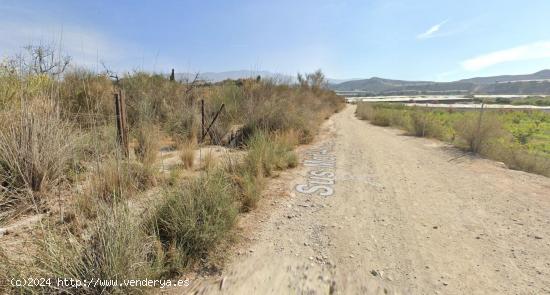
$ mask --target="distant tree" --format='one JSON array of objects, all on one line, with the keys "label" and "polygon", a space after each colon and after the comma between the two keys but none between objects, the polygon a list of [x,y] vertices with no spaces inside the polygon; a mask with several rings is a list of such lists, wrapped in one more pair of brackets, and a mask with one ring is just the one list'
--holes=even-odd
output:
[{"label": "distant tree", "polygon": [[306,77],[310,86],[314,88],[322,88],[326,87],[328,83],[327,82],[325,76],[321,70],[319,69],[313,73],[307,74]]},{"label": "distant tree", "polygon": [[56,51],[52,45],[29,45],[24,47],[24,51],[13,58],[9,62],[14,68],[18,68],[24,74],[44,74],[52,76],[57,76],[63,73],[67,68],[71,60],[70,56],[61,53]]},{"label": "distant tree", "polygon": [[321,70],[320,69],[312,73],[305,73],[307,74],[303,75],[300,73],[297,74],[297,79],[299,84],[303,87],[310,87],[314,89],[326,88],[328,85],[328,83],[325,76]]},{"label": "distant tree", "polygon": [[298,84],[299,82],[300,86],[304,87],[308,87],[308,84],[306,78],[300,73],[298,73],[297,76]]},{"label": "distant tree", "polygon": [[170,79],[169,77],[170,81],[174,81],[175,79],[175,71],[173,68],[171,71]]}]

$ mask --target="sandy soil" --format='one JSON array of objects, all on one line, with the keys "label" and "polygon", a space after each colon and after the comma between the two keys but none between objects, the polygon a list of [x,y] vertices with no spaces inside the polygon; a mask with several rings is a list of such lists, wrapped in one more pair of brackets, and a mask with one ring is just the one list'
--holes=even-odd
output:
[{"label": "sandy soil", "polygon": [[195,282],[190,291],[201,294],[453,294],[550,294],[550,178],[509,170],[492,161],[462,155],[459,151],[438,141],[404,136],[397,130],[373,126],[355,118],[353,105],[325,122],[320,138],[313,145],[301,149],[302,160],[310,157],[313,150],[328,149],[327,156],[334,156],[337,162],[331,172],[335,173],[334,194],[320,197],[319,191],[306,195],[295,190],[297,184],[311,184],[311,172],[319,168],[303,166],[282,174],[260,208],[265,214],[257,213],[257,218],[247,218],[256,224],[248,234],[250,242],[236,253],[219,278]]}]

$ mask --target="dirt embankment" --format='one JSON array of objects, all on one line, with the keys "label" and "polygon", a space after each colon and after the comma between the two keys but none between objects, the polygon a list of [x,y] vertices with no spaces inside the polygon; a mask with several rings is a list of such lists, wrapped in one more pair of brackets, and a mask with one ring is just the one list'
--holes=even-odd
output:
[{"label": "dirt embankment", "polygon": [[353,105],[326,121],[321,135],[315,144],[300,150],[304,164],[297,169],[285,172],[271,184],[265,200],[260,206],[260,213],[244,218],[240,226],[251,231],[247,233],[250,242],[234,256],[221,277],[193,284],[192,292],[234,294],[382,294],[386,293],[424,294],[550,294],[550,178],[509,170],[491,161],[461,155],[457,150],[438,141],[404,136],[397,130],[373,126],[355,118]]}]

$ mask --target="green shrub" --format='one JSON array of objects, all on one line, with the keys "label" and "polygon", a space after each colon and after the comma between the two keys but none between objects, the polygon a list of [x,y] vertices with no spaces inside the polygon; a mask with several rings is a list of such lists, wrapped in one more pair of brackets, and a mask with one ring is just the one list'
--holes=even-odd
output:
[{"label": "green shrub", "polygon": [[243,171],[235,180],[241,195],[242,211],[249,211],[256,207],[257,203],[260,199],[262,191],[265,186],[265,180],[263,176],[253,175],[247,171]]},{"label": "green shrub", "polygon": [[495,114],[486,111],[481,117],[479,113],[467,113],[459,120],[455,124],[454,128],[459,138],[464,142],[465,146],[469,151],[477,153],[482,152],[485,147],[493,141],[503,134],[503,125],[502,123]]},{"label": "green shrub", "polygon": [[272,172],[276,170],[281,170],[298,165],[297,164],[297,158],[293,150],[293,146],[288,141],[275,137],[270,137],[265,133],[257,130],[247,143],[248,153],[244,160],[245,169],[251,172],[252,175],[271,176]]},{"label": "green shrub", "polygon": [[239,189],[243,211],[249,211],[255,207],[261,195],[261,191],[265,185],[265,181],[264,177],[273,175],[273,171],[296,167],[298,164],[298,158],[296,154],[293,150],[294,146],[298,144],[299,140],[299,133],[293,130],[283,131],[269,137],[265,132],[259,131],[254,132],[252,137],[247,141],[248,152],[244,159],[242,164],[238,164],[233,171],[234,179]]},{"label": "green shrub", "polygon": [[503,162],[510,169],[520,170],[544,175],[550,177],[550,158],[527,150],[522,148],[520,144],[507,144],[502,143],[491,145],[489,149],[485,153],[491,158]]},{"label": "green shrub", "polygon": [[431,137],[435,138],[444,139],[445,135],[445,131],[443,129],[443,125],[433,114],[433,113],[427,110],[410,110],[408,118],[410,118],[409,123],[405,125],[408,132],[411,135],[422,137]]},{"label": "green shrub", "polygon": [[0,63],[0,111],[16,106],[20,102],[19,98],[21,94],[21,90],[22,84],[20,79],[11,67]]},{"label": "green shrub", "polygon": [[164,198],[153,212],[149,224],[157,232],[160,239],[165,244],[165,249],[176,248],[183,262],[187,263],[196,258],[202,257],[222,239],[226,236],[234,224],[237,212],[234,186],[228,176],[223,170],[213,170],[186,185],[167,191]]},{"label": "green shrub", "polygon": [[386,127],[391,125],[391,110],[381,109],[377,109],[374,113],[371,120],[371,123],[375,125],[380,126]]},{"label": "green shrub", "polygon": [[358,103],[356,109],[356,115],[357,115],[359,119],[366,120],[370,120],[373,118],[375,110],[372,104],[366,103]]},{"label": "green shrub", "polygon": [[176,141],[178,144],[185,143],[189,141],[193,141],[200,137],[200,116],[197,111],[192,109],[191,107],[187,107],[180,111],[179,112],[175,111],[168,114],[167,121],[164,128]]}]

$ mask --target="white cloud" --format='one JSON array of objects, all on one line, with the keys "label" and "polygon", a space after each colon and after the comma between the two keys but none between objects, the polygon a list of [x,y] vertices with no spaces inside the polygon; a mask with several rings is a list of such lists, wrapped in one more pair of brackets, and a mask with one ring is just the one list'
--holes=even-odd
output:
[{"label": "white cloud", "polygon": [[434,37],[434,34],[438,32],[443,25],[448,22],[448,20],[444,20],[444,21],[435,25],[431,27],[426,31],[418,35],[417,36],[418,39],[426,39]]},{"label": "white cloud", "polygon": [[497,51],[471,58],[464,61],[460,64],[463,68],[469,71],[477,71],[498,64],[507,62],[531,60],[537,59],[550,58],[550,41],[542,41],[533,43],[526,44],[515,47]]}]

